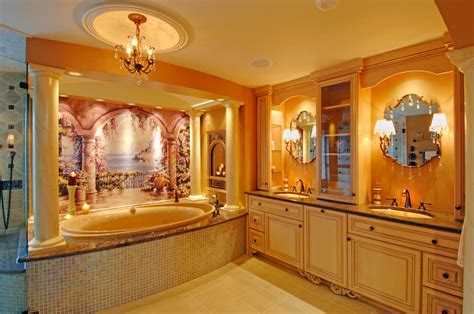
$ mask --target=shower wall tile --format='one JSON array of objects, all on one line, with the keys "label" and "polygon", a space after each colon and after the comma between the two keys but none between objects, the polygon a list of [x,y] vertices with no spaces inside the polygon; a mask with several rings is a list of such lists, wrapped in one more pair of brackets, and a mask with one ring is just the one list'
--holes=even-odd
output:
[{"label": "shower wall tile", "polygon": [[139,244],[74,256],[37,261],[27,263],[27,298],[29,311],[38,311],[42,313],[74,312],[89,313],[126,303],[173,287],[208,273],[225,264],[229,263],[245,253],[246,233],[246,217],[244,216],[227,222],[190,232]]}]

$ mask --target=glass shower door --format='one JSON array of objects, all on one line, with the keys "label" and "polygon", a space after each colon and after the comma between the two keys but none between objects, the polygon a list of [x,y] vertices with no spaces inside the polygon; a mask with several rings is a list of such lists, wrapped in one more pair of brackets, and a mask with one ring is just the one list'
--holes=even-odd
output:
[{"label": "glass shower door", "polygon": [[18,256],[26,255],[27,228],[26,199],[26,165],[26,122],[28,97],[26,85],[27,79],[27,65],[28,64],[0,56],[0,193],[0,300],[0,313],[20,313],[26,310],[26,277],[24,265],[16,262]]}]

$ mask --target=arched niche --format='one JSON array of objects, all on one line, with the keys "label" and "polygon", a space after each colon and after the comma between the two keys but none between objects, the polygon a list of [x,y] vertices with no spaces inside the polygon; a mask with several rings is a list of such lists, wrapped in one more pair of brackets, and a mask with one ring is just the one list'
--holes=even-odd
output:
[{"label": "arched niche", "polygon": [[213,131],[208,133],[208,137],[209,147],[208,145],[209,153],[209,187],[215,189],[221,190],[225,190],[225,177],[226,173],[225,164],[226,157],[225,146],[225,130],[219,131]]}]

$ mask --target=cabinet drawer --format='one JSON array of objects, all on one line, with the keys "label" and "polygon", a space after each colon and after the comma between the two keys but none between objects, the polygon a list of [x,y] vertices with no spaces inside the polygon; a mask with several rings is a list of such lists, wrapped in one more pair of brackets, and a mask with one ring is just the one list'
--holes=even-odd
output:
[{"label": "cabinet drawer", "polygon": [[462,299],[457,297],[446,294],[442,292],[436,291],[429,288],[424,287],[422,293],[422,314],[462,314]]},{"label": "cabinet drawer", "polygon": [[463,270],[456,264],[456,260],[451,258],[441,256],[427,253],[423,253],[423,284],[429,287],[462,297],[463,285]]},{"label": "cabinet drawer", "polygon": [[259,211],[251,210],[249,212],[249,227],[257,230],[264,231],[264,213]]},{"label": "cabinet drawer", "polygon": [[249,210],[257,210],[274,213],[283,216],[300,220],[304,219],[303,218],[303,205],[293,203],[289,202],[272,200],[273,199],[268,199],[260,197],[251,196],[249,199]]},{"label": "cabinet drawer", "polygon": [[440,231],[427,228],[412,226],[400,223],[384,221],[379,219],[368,218],[354,215],[349,215],[349,233],[357,234],[397,244],[401,242],[406,242],[411,248],[413,244],[421,246],[424,251],[429,251],[435,253],[439,253],[444,255],[443,250],[447,254],[454,257],[457,253],[459,242],[459,234]]},{"label": "cabinet drawer", "polygon": [[264,234],[261,232],[249,229],[249,247],[258,251],[264,252]]}]

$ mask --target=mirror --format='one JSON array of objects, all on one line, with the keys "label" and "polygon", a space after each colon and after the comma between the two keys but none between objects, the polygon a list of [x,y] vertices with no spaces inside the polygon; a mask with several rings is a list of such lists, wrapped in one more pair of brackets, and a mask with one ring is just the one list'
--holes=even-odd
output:
[{"label": "mirror", "polygon": [[432,124],[434,114],[440,112],[439,104],[429,103],[419,96],[415,94],[408,94],[398,101],[397,105],[393,108],[389,107],[385,112],[384,118],[388,121],[392,121],[395,129],[395,135],[391,135],[390,145],[387,146],[386,156],[393,158],[398,163],[403,166],[415,167],[420,166],[426,163],[431,159],[440,156],[440,149],[439,142],[436,138],[436,132],[430,132],[430,127]]},{"label": "mirror", "polygon": [[295,160],[300,163],[309,163],[315,160],[316,154],[316,119],[309,111],[302,111],[292,120],[291,120],[289,128],[284,130],[283,138],[286,144],[286,149]]}]

